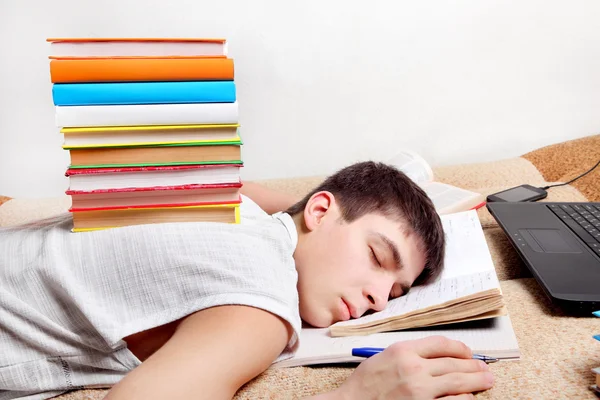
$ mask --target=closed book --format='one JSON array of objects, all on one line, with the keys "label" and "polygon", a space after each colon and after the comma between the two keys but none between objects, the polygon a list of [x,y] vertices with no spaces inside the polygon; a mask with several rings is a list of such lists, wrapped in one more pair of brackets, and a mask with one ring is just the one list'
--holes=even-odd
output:
[{"label": "closed book", "polygon": [[74,149],[69,151],[72,169],[77,167],[84,168],[145,166],[207,164],[241,164],[241,150],[240,145],[225,144],[227,145],[187,145],[140,147]]},{"label": "closed book", "polygon": [[213,142],[217,141],[228,142],[239,142],[238,128],[240,124],[225,124],[221,125],[179,125],[137,126],[65,128],[60,129],[64,137],[63,148],[67,149],[93,147],[112,147],[169,144],[201,142]]},{"label": "closed book", "polygon": [[73,231],[77,232],[104,229],[143,224],[166,223],[203,222],[239,223],[240,219],[239,208],[239,203],[226,204],[187,206],[178,206],[133,208],[111,209],[83,211],[72,211],[73,219]]},{"label": "closed book", "polygon": [[104,82],[172,81],[191,81],[234,80],[234,60],[229,58],[197,58],[107,58],[85,59],[55,59],[50,61],[50,67],[51,83]]},{"label": "closed book", "polygon": [[158,125],[191,125],[214,124],[238,124],[238,102],[232,103],[208,103],[174,104],[130,105],[69,106],[57,106],[55,116],[57,127],[127,126]]},{"label": "closed book", "polygon": [[240,201],[240,189],[243,184],[239,183],[223,184],[191,185],[130,188],[84,191],[67,190],[66,194],[70,195],[72,200],[71,211],[86,211],[102,209],[143,208],[141,207],[176,205],[182,206],[187,205],[200,205],[234,203]]},{"label": "closed book", "polygon": [[49,38],[51,58],[128,57],[223,57],[227,55],[227,43],[225,39],[197,38]]},{"label": "closed book", "polygon": [[69,191],[87,191],[110,190],[138,188],[217,184],[236,184],[240,182],[240,164],[223,164],[219,165],[192,165],[158,166],[118,168],[86,168],[68,169],[65,175],[69,178]]},{"label": "closed book", "polygon": [[58,106],[119,105],[124,104],[168,104],[191,103],[231,103],[236,101],[236,89],[233,81],[189,81],[185,82],[129,82],[107,83],[62,83],[53,85],[52,92],[54,104]]}]

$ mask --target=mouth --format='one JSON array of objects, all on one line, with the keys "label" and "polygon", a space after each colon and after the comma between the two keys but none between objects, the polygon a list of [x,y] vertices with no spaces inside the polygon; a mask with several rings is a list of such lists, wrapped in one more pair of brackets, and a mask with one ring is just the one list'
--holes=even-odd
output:
[{"label": "mouth", "polygon": [[340,319],[341,321],[345,321],[349,320],[352,316],[350,305],[342,298],[340,302]]}]

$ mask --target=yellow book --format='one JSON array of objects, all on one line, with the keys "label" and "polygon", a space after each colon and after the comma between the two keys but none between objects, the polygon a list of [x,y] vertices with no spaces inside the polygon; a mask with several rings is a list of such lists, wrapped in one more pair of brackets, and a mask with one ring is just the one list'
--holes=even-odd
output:
[{"label": "yellow book", "polygon": [[222,143],[236,143],[240,141],[239,124],[226,124],[222,125],[167,125],[145,126],[103,127],[64,128],[60,131],[64,136],[63,149],[69,149],[103,147],[120,147],[143,146],[197,143],[201,144]]},{"label": "yellow book", "polygon": [[238,203],[198,205],[163,207],[126,208],[116,209],[102,209],[72,212],[73,216],[73,232],[83,232],[115,228],[134,225],[162,223],[185,222],[214,222],[239,224],[241,216]]}]

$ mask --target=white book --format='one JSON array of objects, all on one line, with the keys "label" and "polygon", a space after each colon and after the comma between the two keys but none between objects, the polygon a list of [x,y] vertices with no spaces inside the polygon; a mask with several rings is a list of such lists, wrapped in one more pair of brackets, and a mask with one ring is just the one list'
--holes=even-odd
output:
[{"label": "white book", "polygon": [[134,188],[166,187],[194,185],[207,185],[240,183],[240,165],[230,165],[208,167],[204,166],[192,167],[193,166],[153,168],[125,168],[117,169],[103,168],[88,170],[92,173],[77,173],[77,170],[69,173],[69,191],[95,191]]},{"label": "white book", "polygon": [[134,188],[130,189],[74,193],[69,191],[72,201],[72,211],[79,210],[103,208],[118,208],[150,206],[154,207],[178,205],[191,205],[221,203],[235,203],[240,201],[240,192],[241,184],[218,185],[195,187],[187,187],[183,190],[179,187],[171,187],[151,188],[147,190]]},{"label": "white book", "polygon": [[430,166],[422,157],[415,153],[408,150],[403,150],[386,162],[388,162],[403,172],[423,189],[432,201],[436,209],[440,215],[456,212],[465,211],[480,205],[485,201],[485,197],[481,194],[443,183],[434,181],[434,175]]},{"label": "white book", "polygon": [[81,58],[100,57],[104,58],[117,57],[188,57],[227,56],[227,42],[222,39],[209,39],[145,38],[54,38],[49,40],[51,57],[60,58]]},{"label": "white book", "polygon": [[238,103],[233,103],[207,103],[173,104],[131,105],[83,106],[56,106],[55,122],[57,127],[125,126],[162,125],[189,125],[212,124],[238,124]]}]

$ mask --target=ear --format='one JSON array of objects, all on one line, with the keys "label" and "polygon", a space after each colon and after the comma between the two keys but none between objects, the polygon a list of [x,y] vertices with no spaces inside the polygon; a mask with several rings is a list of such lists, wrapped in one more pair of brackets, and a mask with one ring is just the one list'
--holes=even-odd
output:
[{"label": "ear", "polygon": [[324,217],[329,214],[330,214],[335,203],[335,199],[333,194],[327,191],[321,191],[312,195],[305,206],[304,213],[304,220],[306,228],[310,231],[312,231],[320,226]]}]

